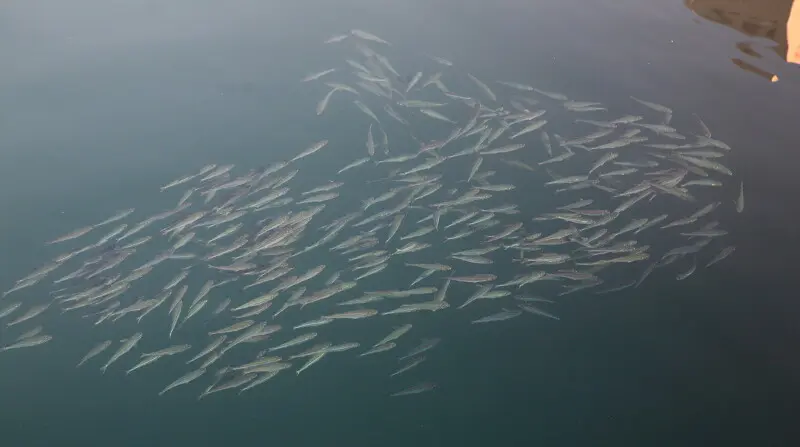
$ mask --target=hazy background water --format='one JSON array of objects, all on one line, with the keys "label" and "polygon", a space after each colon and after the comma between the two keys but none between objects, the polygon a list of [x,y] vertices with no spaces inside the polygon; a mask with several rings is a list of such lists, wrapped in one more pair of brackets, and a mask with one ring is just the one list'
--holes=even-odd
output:
[{"label": "hazy background water", "polygon": [[[760,445],[790,445],[796,440],[800,370],[796,268],[798,167],[800,71],[771,50],[761,51],[760,61],[741,52],[741,41],[762,50],[775,44],[699,18],[680,1],[599,0],[595,1],[315,1],[80,1],[9,1],[0,5],[0,232],[0,283],[6,287],[55,254],[41,242],[130,206],[155,211],[171,205],[175,198],[157,194],[158,185],[212,162],[256,167],[287,157],[311,141],[333,136],[361,142],[363,134],[351,135],[346,113],[363,121],[355,108],[332,108],[336,120],[317,119],[312,110],[325,91],[298,84],[299,77],[339,62],[342,57],[320,44],[328,36],[354,28],[367,29],[391,41],[401,52],[437,54],[486,79],[508,79],[624,107],[629,95],[668,105],[679,115],[699,114],[717,137],[734,147],[729,163],[745,181],[747,212],[725,223],[738,247],[734,257],[683,282],[656,278],[635,291],[603,296],[577,296],[558,305],[561,322],[520,320],[486,328],[454,323],[445,315],[418,319],[421,332],[444,337],[437,355],[428,357],[427,374],[441,383],[436,392],[403,400],[388,400],[385,374],[374,365],[342,361],[313,372],[303,380],[283,380],[240,396],[220,396],[198,403],[189,390],[159,398],[155,392],[183,371],[148,370],[126,377],[119,371],[100,376],[96,364],[76,371],[73,364],[99,339],[129,335],[116,325],[90,332],[81,319],[51,315],[53,331],[62,335],[45,348],[0,355],[0,442],[4,445],[215,445],[257,443],[291,445],[628,445],[729,445],[737,441]],[[737,67],[731,59],[743,59],[780,78],[779,82]],[[325,163],[342,160],[334,153],[315,167],[326,176]]]}]

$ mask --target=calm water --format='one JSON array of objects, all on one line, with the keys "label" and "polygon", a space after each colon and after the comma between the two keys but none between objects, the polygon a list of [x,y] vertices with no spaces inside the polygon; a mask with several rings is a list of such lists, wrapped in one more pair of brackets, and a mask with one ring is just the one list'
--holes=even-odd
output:
[{"label": "calm water", "polygon": [[[454,324],[439,314],[418,323],[421,332],[444,337],[442,344],[425,368],[441,387],[417,398],[388,400],[384,374],[375,365],[347,362],[313,371],[303,380],[284,380],[240,396],[217,395],[198,404],[192,391],[157,397],[156,392],[182,372],[156,368],[126,377],[118,370],[101,376],[94,365],[76,371],[74,364],[97,340],[126,337],[135,325],[113,325],[91,331],[81,318],[51,314],[50,331],[60,336],[46,347],[0,354],[0,442],[4,445],[242,445],[246,444],[387,446],[559,445],[731,445],[735,440],[761,446],[796,445],[800,395],[800,305],[797,299],[797,194],[800,190],[798,134],[800,119],[800,67],[785,63],[785,30],[790,1],[768,1],[739,15],[740,2],[601,0],[481,1],[231,1],[75,1],[9,1],[0,6],[0,204],[0,282],[5,288],[54,255],[42,242],[127,207],[159,211],[175,201],[157,193],[157,186],[209,163],[258,166],[289,157],[309,141],[335,137],[363,144],[346,115],[360,112],[333,108],[322,121],[312,111],[324,91],[300,84],[298,78],[342,61],[320,42],[335,33],[361,27],[387,39],[404,54],[439,54],[483,78],[513,80],[611,105],[627,104],[630,95],[672,107],[685,123],[696,112],[719,138],[734,147],[729,161],[747,187],[747,210],[726,223],[738,248],[732,258],[683,282],[658,278],[633,291],[601,296],[576,296],[559,304],[560,322],[477,326]],[[327,163],[343,164],[332,152],[315,169],[328,176]],[[741,23],[742,16],[764,29]]]}]

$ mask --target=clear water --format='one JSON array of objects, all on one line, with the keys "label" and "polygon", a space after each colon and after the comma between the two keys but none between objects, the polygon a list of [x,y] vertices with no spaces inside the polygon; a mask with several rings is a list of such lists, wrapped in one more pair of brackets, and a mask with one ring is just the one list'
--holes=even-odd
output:
[{"label": "clear water", "polygon": [[[357,109],[334,103],[321,119],[312,112],[325,90],[297,82],[303,75],[341,63],[342,57],[320,43],[330,35],[360,27],[390,40],[401,55],[439,54],[484,79],[506,79],[601,102],[629,114],[631,95],[670,106],[686,124],[696,112],[733,151],[727,161],[747,185],[747,210],[724,221],[738,249],[732,258],[683,282],[655,277],[642,287],[617,294],[576,296],[559,304],[560,322],[476,326],[454,323],[444,314],[414,321],[421,334],[444,337],[437,355],[429,357],[424,378],[436,378],[440,388],[419,398],[387,400],[387,381],[378,357],[359,363],[342,361],[310,373],[304,380],[283,380],[241,395],[218,395],[198,403],[193,390],[157,397],[157,391],[184,371],[160,365],[126,377],[118,370],[100,376],[95,365],[73,367],[95,341],[129,335],[136,323],[91,327],[78,317],[51,315],[47,330],[60,335],[48,347],[0,354],[0,443],[18,446],[85,445],[241,445],[246,444],[387,446],[414,445],[731,445],[736,441],[759,445],[793,445],[799,374],[795,261],[798,244],[796,213],[800,69],[784,62],[781,44],[740,30],[708,21],[687,8],[703,11],[702,2],[612,0],[584,1],[301,1],[207,1],[138,2],[78,0],[72,3],[7,1],[0,8],[0,187],[0,284],[9,285],[56,254],[42,242],[128,207],[154,212],[172,205],[177,198],[158,193],[156,187],[209,163],[261,166],[292,156],[312,140],[353,141],[353,152],[322,152],[298,181],[301,189],[321,183],[332,170],[362,151],[364,117]],[[785,27],[784,7],[763,4],[764,18]],[[544,192],[518,192],[518,203],[548,199]],[[719,1],[717,9],[734,17],[740,2]],[[169,320],[155,317],[143,331],[163,329]],[[416,59],[397,62],[413,74]],[[743,71],[739,59],[759,69]],[[386,331],[380,325],[368,330],[377,335]],[[147,279],[165,282],[171,273]]]}]

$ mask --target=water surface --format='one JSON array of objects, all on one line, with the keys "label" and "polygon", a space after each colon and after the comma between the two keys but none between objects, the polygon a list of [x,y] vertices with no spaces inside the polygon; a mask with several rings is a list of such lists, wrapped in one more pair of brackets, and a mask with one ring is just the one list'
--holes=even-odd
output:
[{"label": "water surface", "polygon": [[[796,191],[800,191],[797,125],[800,120],[800,67],[786,62],[790,44],[782,41],[787,32],[747,31],[735,21],[711,18],[737,16],[740,2],[663,1],[605,0],[593,1],[360,1],[199,1],[147,2],[79,0],[71,3],[10,1],[0,7],[0,52],[5,63],[0,76],[0,219],[0,283],[8,286],[50,257],[42,242],[123,208],[162,209],[174,200],[157,194],[157,186],[208,163],[231,163],[254,167],[289,157],[307,142],[323,138],[352,138],[344,115],[336,126],[318,119],[311,111],[324,91],[311,91],[297,80],[340,60],[320,43],[332,34],[355,28],[369,29],[408,53],[440,54],[483,78],[513,80],[626,109],[631,95],[669,106],[686,118],[698,113],[719,138],[734,147],[729,162],[747,185],[747,211],[726,224],[739,248],[731,259],[684,282],[655,280],[637,289],[614,295],[577,297],[562,303],[559,322],[478,327],[434,319],[420,324],[423,330],[443,336],[441,353],[429,360],[428,373],[441,383],[435,392],[404,400],[388,400],[380,377],[371,368],[345,362],[300,381],[286,381],[240,396],[223,396],[198,403],[192,393],[158,397],[155,392],[176,375],[149,369],[139,375],[99,374],[94,367],[77,370],[73,366],[99,336],[78,319],[53,318],[63,337],[48,348],[0,355],[0,439],[9,445],[215,445],[269,443],[293,445],[575,445],[729,445],[734,441],[789,446],[800,394],[797,321],[800,316],[794,268],[798,249]],[[787,0],[753,9],[777,31],[789,21]],[[111,325],[102,336],[122,337]]]}]

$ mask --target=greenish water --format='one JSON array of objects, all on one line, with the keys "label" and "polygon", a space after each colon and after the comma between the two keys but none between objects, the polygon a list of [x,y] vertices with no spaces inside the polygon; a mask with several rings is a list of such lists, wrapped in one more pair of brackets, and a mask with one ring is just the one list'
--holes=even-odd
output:
[{"label": "greenish water", "polygon": [[[0,135],[0,284],[9,285],[61,252],[43,242],[132,206],[141,218],[172,206],[179,196],[158,193],[158,186],[210,163],[232,163],[250,169],[291,157],[310,142],[328,138],[344,149],[318,153],[292,184],[302,191],[327,181],[332,170],[363,154],[363,113],[335,101],[321,118],[312,112],[326,89],[297,82],[303,75],[342,63],[342,56],[320,43],[331,35],[360,27],[392,41],[402,75],[420,69],[421,53],[444,56],[481,78],[513,80],[599,102],[622,113],[632,112],[629,95],[671,106],[684,124],[697,112],[719,138],[734,147],[727,161],[748,187],[747,212],[721,219],[738,249],[731,258],[682,282],[656,275],[641,287],[609,295],[574,294],[558,302],[559,321],[519,318],[496,325],[471,325],[450,313],[436,313],[414,320],[416,337],[442,337],[442,343],[412,378],[438,382],[437,390],[407,399],[388,399],[399,387],[389,381],[386,360],[371,356],[358,362],[325,360],[296,379],[284,376],[242,395],[219,393],[197,402],[198,387],[157,397],[160,388],[188,370],[181,362],[158,364],[125,377],[122,367],[101,376],[98,363],[73,367],[97,340],[124,338],[135,331],[164,333],[170,318],[162,312],[138,326],[129,319],[96,327],[78,315],[51,313],[42,323],[57,337],[45,347],[0,354],[0,439],[4,445],[217,445],[267,443],[293,445],[575,445],[729,445],[737,441],[760,445],[793,445],[793,417],[798,410],[797,320],[800,316],[793,267],[798,243],[793,191],[798,191],[796,137],[799,70],[766,57],[770,70],[780,72],[781,82],[771,83],[731,65],[736,31],[699,21],[679,2],[459,2],[451,1],[373,2],[230,2],[103,2],[80,0],[80,6],[58,2],[8,2],[0,8]],[[552,198],[515,170],[513,203],[535,208]],[[378,338],[387,331],[385,324],[365,320],[357,332]],[[343,193],[338,207],[357,206],[356,188]],[[167,270],[146,278],[160,286],[176,273]],[[164,347],[164,340],[150,340],[145,349]],[[334,333],[343,340],[352,334],[346,326]],[[189,287],[195,291],[206,278],[194,277]],[[412,278],[389,276],[399,287]],[[47,287],[19,293],[47,293]],[[735,198],[733,181],[725,189]],[[466,299],[464,288],[453,301]],[[301,272],[316,264],[295,266]]]}]

